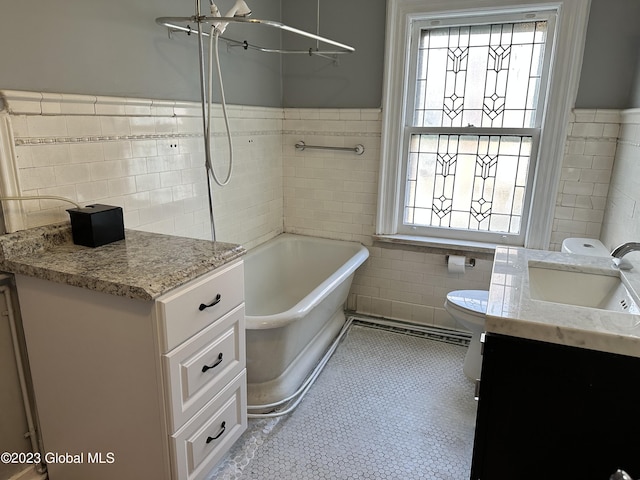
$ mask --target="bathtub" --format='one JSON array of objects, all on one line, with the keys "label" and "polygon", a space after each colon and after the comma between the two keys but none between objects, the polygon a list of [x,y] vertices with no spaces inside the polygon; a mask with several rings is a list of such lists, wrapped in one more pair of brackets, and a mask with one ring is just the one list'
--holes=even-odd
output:
[{"label": "bathtub", "polygon": [[294,394],[322,357],[345,322],[344,307],[355,271],[369,256],[368,250],[358,243],[325,239],[291,234],[283,234],[246,253],[244,258],[245,280],[246,339],[248,405],[253,406],[277,403]]}]

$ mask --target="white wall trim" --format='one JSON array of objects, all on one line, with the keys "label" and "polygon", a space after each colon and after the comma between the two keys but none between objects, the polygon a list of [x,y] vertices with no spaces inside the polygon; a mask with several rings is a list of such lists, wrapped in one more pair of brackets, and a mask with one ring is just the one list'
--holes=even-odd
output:
[{"label": "white wall trim", "polygon": [[560,3],[560,13],[558,21],[558,34],[554,43],[554,65],[547,100],[547,104],[558,108],[547,108],[539,147],[537,169],[543,168],[544,175],[536,175],[530,217],[525,244],[527,248],[548,249],[550,243],[559,182],[561,176],[568,121],[577,95],[581,70],[590,5],[590,0],[565,0]]},{"label": "white wall trim", "polygon": [[548,108],[543,123],[544,136],[540,142],[538,168],[545,167],[545,175],[539,177],[534,186],[534,195],[525,245],[531,248],[547,248],[550,240],[557,190],[561,172],[568,119],[576,97],[581,66],[590,4],[590,0],[567,0],[528,2],[524,0],[434,0],[428,4],[420,0],[389,0],[387,6],[387,24],[383,94],[383,112],[380,174],[376,229],[377,234],[395,234],[399,209],[398,200],[400,163],[397,159],[401,152],[401,128],[404,122],[406,77],[406,60],[409,52],[407,39],[412,18],[423,15],[450,12],[454,14],[471,13],[498,9],[521,11],[536,8],[554,8],[559,10],[558,33],[554,41],[553,68],[550,80],[547,103],[562,108]]},{"label": "white wall trim", "polygon": [[[19,196],[21,192],[15,154],[14,137],[11,125],[10,117],[7,113],[1,112],[0,115],[0,196]],[[11,201],[11,206],[8,201],[4,201],[0,203],[3,209],[5,224],[5,228],[7,232],[14,232],[25,228],[25,213],[21,202],[17,201]]]},{"label": "white wall trim", "polygon": [[9,114],[42,114],[42,93],[38,92],[8,90],[0,91],[0,97],[3,101],[3,107]]},{"label": "white wall trim", "polygon": [[640,124],[640,108],[634,108],[632,109],[626,109],[621,112],[621,124]]}]

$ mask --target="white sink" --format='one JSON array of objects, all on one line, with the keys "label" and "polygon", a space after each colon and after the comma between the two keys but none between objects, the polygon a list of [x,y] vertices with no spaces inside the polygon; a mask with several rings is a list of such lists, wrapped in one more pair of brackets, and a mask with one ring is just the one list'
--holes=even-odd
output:
[{"label": "white sink", "polygon": [[601,273],[562,270],[549,265],[533,265],[528,266],[529,280],[529,290],[531,299],[612,311],[639,314],[640,308],[622,281],[618,271],[613,270]]}]

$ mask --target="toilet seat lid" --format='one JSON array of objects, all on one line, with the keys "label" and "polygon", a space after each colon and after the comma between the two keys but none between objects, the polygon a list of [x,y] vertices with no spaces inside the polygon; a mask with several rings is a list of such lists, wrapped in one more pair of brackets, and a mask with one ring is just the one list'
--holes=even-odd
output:
[{"label": "toilet seat lid", "polygon": [[488,296],[489,292],[486,290],[458,290],[447,293],[447,301],[463,311],[466,311],[472,314],[480,314],[485,315],[487,311]]}]

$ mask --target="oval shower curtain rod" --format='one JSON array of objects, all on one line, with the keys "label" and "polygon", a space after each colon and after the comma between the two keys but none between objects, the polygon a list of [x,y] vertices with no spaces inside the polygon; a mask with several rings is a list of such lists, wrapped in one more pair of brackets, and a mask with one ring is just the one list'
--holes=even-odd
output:
[{"label": "oval shower curtain rod", "polygon": [[[190,27],[189,22],[214,24],[222,22],[264,25],[293,33],[308,38],[339,48],[341,50],[322,50],[310,48],[306,50],[289,50],[268,48],[250,44],[245,41],[239,41],[227,38],[221,36],[220,38],[234,45],[270,53],[320,55],[332,55],[352,53],[356,50],[348,45],[344,44],[274,21],[268,20],[252,19],[241,17],[192,16],[190,17],[160,17],[156,19],[156,23],[169,29],[169,32],[176,31],[186,32],[188,34],[198,34],[198,29]],[[202,32],[202,36],[209,36],[207,32]]]}]

